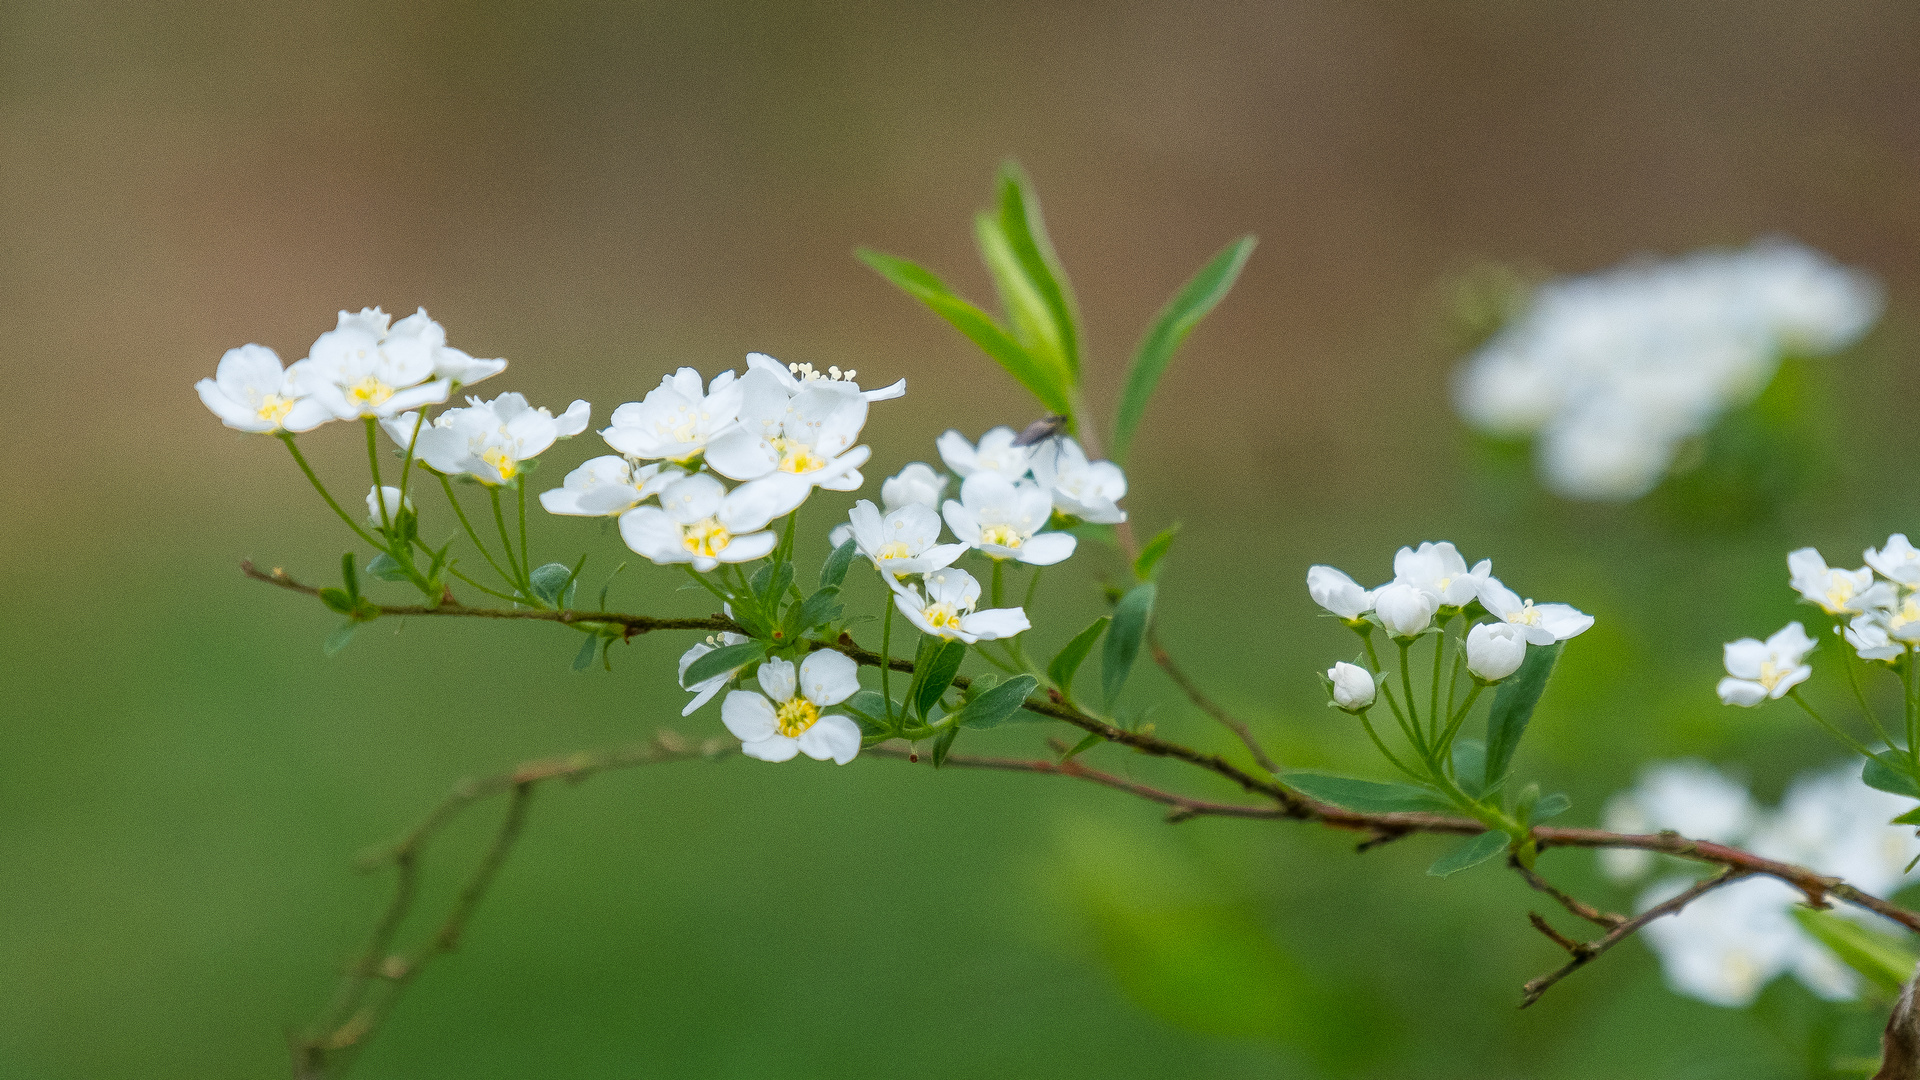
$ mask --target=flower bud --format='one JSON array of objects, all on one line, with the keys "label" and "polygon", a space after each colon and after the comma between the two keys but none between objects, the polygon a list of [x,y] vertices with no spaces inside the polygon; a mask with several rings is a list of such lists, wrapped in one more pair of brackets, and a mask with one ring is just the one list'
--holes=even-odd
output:
[{"label": "flower bud", "polygon": [[[384,502],[386,520],[391,521],[398,519],[403,500],[399,489],[391,486],[381,486],[376,490],[371,488],[366,499],[370,524],[376,528],[383,527],[382,502]],[[409,498],[404,500],[405,509],[413,511],[413,501]]]},{"label": "flower bud", "polygon": [[882,502],[885,510],[890,512],[905,505],[917,503],[938,510],[949,480],[924,463],[914,462],[902,469],[900,473],[884,481],[881,488]]},{"label": "flower bud", "polygon": [[1414,637],[1428,628],[1438,606],[1438,599],[1429,593],[1405,584],[1393,583],[1379,589],[1374,596],[1374,611],[1391,634],[1400,637]]},{"label": "flower bud", "polygon": [[1466,638],[1466,665],[1470,673],[1483,682],[1490,683],[1499,681],[1514,673],[1524,661],[1527,643],[1525,638],[1515,625],[1507,623],[1482,624],[1473,626]]},{"label": "flower bud", "polygon": [[1350,663],[1338,662],[1326,673],[1330,683],[1333,704],[1343,710],[1356,713],[1368,709],[1375,701],[1376,689],[1373,677],[1366,669]]},{"label": "flower bud", "polygon": [[1310,595],[1317,605],[1350,622],[1373,608],[1374,595],[1363,589],[1343,572],[1329,566],[1315,565],[1308,570],[1307,581]]}]

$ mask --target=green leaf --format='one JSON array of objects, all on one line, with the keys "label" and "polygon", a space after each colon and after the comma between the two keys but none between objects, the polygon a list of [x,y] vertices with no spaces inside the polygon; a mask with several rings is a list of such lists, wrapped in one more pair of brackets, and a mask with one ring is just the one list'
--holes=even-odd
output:
[{"label": "green leaf", "polygon": [[780,597],[784,594],[793,580],[793,565],[785,561],[764,566],[753,575],[749,583],[759,599],[762,609],[771,616],[778,613]]},{"label": "green leaf", "polygon": [[338,613],[351,616],[358,608],[358,600],[343,589],[331,587],[326,587],[319,590],[319,597],[326,606]]},{"label": "green leaf", "polygon": [[978,345],[1052,411],[1064,415],[1071,412],[1067,394],[1059,372],[1030,355],[987,314],[954,294],[933,274],[909,261],[863,248],[856,253],[861,260],[892,283],[916,298]]},{"label": "green leaf", "polygon": [[1477,799],[1484,793],[1483,780],[1485,773],[1486,744],[1480,740],[1462,739],[1455,742],[1451,753],[1456,779],[1462,790],[1471,797]]},{"label": "green leaf", "polygon": [[893,726],[887,722],[887,703],[885,698],[875,691],[862,688],[841,704],[844,709],[853,714],[853,718],[861,728],[864,735],[878,735],[891,733]]},{"label": "green leaf", "polygon": [[355,570],[355,556],[353,552],[343,553],[342,564],[342,573],[345,593],[349,598],[357,603],[360,596],[358,576]]},{"label": "green leaf", "polygon": [[1427,871],[1430,876],[1447,877],[1493,858],[1506,850],[1511,840],[1505,832],[1490,830],[1473,837],[1440,858]]},{"label": "green leaf", "polygon": [[1134,563],[1133,570],[1137,580],[1144,581],[1154,580],[1158,564],[1167,553],[1180,527],[1177,522],[1152,538],[1141,551]]},{"label": "green leaf", "polygon": [[755,640],[733,645],[721,646],[701,655],[691,662],[681,680],[683,686],[690,687],[761,659],[765,656],[769,646],[767,642]]},{"label": "green leaf", "polygon": [[1049,677],[1060,690],[1070,698],[1072,679],[1111,620],[1108,616],[1101,616],[1075,636],[1050,662],[1047,669]]},{"label": "green leaf", "polygon": [[323,644],[323,651],[325,656],[332,657],[347,645],[361,622],[351,619],[334,630],[328,635]]},{"label": "green leaf", "polygon": [[382,551],[367,566],[368,575],[380,580],[390,582],[402,582],[410,580],[405,568],[388,554]]},{"label": "green leaf", "polygon": [[1920,826],[1920,806],[1892,819],[1889,824],[1898,825],[1909,825]]},{"label": "green leaf", "polygon": [[999,177],[999,227],[1029,282],[1045,303],[1059,332],[1060,350],[1071,384],[1077,384],[1079,365],[1075,302],[1069,282],[1053,248],[1031,183],[1017,164],[1010,161],[1002,165]]},{"label": "green leaf", "polygon": [[1903,940],[1867,927],[1831,912],[1796,905],[1790,912],[1800,925],[1841,960],[1888,995],[1897,995],[1905,982],[1912,978],[1920,958]]},{"label": "green leaf", "polygon": [[[974,728],[990,728],[1017,716],[1027,698],[1037,687],[1039,681],[1032,676],[1023,674],[1009,679],[972,698],[953,716],[958,726]],[[1036,713],[1034,719],[1042,719]]]},{"label": "green leaf", "polygon": [[1062,763],[1069,761],[1080,754],[1104,741],[1104,737],[1097,733],[1091,733],[1084,737],[1064,754],[1060,759]]},{"label": "green leaf", "polygon": [[1111,626],[1103,647],[1101,679],[1104,702],[1111,707],[1125,683],[1135,661],[1148,626],[1157,588],[1154,582],[1143,582],[1130,589],[1116,605]]},{"label": "green leaf", "polygon": [[595,634],[589,634],[572,662],[572,671],[584,671],[592,665],[596,649],[606,640]]},{"label": "green leaf", "polygon": [[1571,798],[1565,794],[1555,792],[1540,799],[1533,807],[1527,820],[1529,824],[1545,821],[1564,813],[1571,807]]},{"label": "green leaf", "polygon": [[1401,783],[1373,781],[1308,772],[1282,774],[1282,782],[1314,799],[1352,810],[1369,813],[1450,810],[1454,808],[1442,795],[1427,788]]},{"label": "green leaf", "polygon": [[1187,282],[1163,308],[1136,350],[1119,406],[1112,449],[1113,461],[1124,462],[1130,442],[1160,379],[1183,340],[1195,326],[1229,291],[1257,242],[1250,234],[1231,243]]},{"label": "green leaf", "polygon": [[937,768],[943,765],[961,729],[957,726],[948,728],[944,733],[935,740],[932,749],[932,756],[933,764]]},{"label": "green leaf", "polygon": [[1038,363],[1055,370],[1057,379],[1069,385],[1073,377],[1065,358],[1061,331],[1051,310],[1021,265],[996,216],[983,212],[975,216],[975,237],[980,254],[992,277],[1017,340]]},{"label": "green leaf", "polygon": [[1920,798],[1920,785],[1913,776],[1911,762],[1895,751],[1889,750],[1878,753],[1864,764],[1861,780],[1869,787],[1912,798]]},{"label": "green leaf", "polygon": [[850,538],[830,553],[821,570],[818,584],[818,588],[838,587],[842,584],[857,550],[857,542]]},{"label": "green leaf", "polygon": [[1488,716],[1485,787],[1490,790],[1502,781],[1511,767],[1515,752],[1563,647],[1563,642],[1547,646],[1528,645],[1521,668],[1499,685]]},{"label": "green leaf", "polygon": [[566,565],[558,563],[548,563],[531,570],[529,577],[533,593],[544,602],[552,606],[560,607],[560,599],[567,586],[572,581],[572,571]]},{"label": "green leaf", "polygon": [[838,599],[839,591],[838,586],[827,586],[818,590],[797,607],[798,614],[795,620],[795,636],[813,628],[833,621],[841,615],[843,608]]},{"label": "green leaf", "polygon": [[950,687],[965,657],[968,646],[964,642],[927,638],[936,645],[930,650],[923,645],[921,652],[922,660],[916,663],[916,670],[910,702],[916,715],[924,719],[928,712]]}]

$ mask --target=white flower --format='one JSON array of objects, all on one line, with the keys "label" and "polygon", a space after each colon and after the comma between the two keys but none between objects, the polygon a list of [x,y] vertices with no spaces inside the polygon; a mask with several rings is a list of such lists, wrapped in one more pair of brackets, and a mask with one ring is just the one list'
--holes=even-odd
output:
[{"label": "white flower", "polygon": [[1464,559],[1451,542],[1432,543],[1423,541],[1417,550],[1404,546],[1396,554],[1394,561],[1395,581],[1421,589],[1433,595],[1440,606],[1461,607],[1472,601],[1479,593],[1481,585],[1490,578],[1490,560],[1483,560],[1470,571]]},{"label": "white flower", "polygon": [[856,662],[840,653],[826,649],[807,656],[797,671],[791,662],[777,658],[766,660],[759,669],[758,680],[765,694],[749,690],[733,690],[722,703],[722,721],[729,731],[742,740],[744,755],[766,761],[785,761],[802,752],[817,760],[831,759],[842,765],[854,759],[861,746],[861,729],[849,718],[836,714],[823,714],[822,710],[843,702],[859,690]]},{"label": "white flower", "polygon": [[701,656],[718,648],[746,643],[750,638],[729,632],[721,632],[710,636],[703,642],[694,644],[680,659],[678,666],[679,681],[682,688],[695,694],[694,698],[682,709],[682,717],[690,715],[709,701],[736,676],[745,665],[712,676],[692,685],[686,683],[686,674],[691,664]]},{"label": "white flower", "polygon": [[969,549],[965,544],[937,544],[942,524],[939,515],[929,507],[914,502],[882,516],[869,500],[858,500],[850,513],[850,531],[860,554],[866,556],[890,580],[910,574],[928,574],[949,566]]},{"label": "white flower", "polygon": [[678,480],[659,493],[660,505],[640,505],[619,516],[620,533],[629,548],[659,564],[691,563],[696,570],[706,573],[721,563],[744,563],[767,555],[775,546],[776,536],[763,528],[772,517],[766,499],[744,486],[730,493],[710,474],[701,473]]},{"label": "white flower", "polygon": [[1030,628],[1030,623],[1022,608],[998,608],[975,611],[981,591],[978,581],[962,569],[949,568],[930,573],[925,577],[926,595],[912,585],[893,584],[895,605],[917,629],[926,634],[970,644],[979,640],[997,640],[1011,638]]},{"label": "white flower", "polygon": [[937,473],[925,463],[914,462],[909,464],[897,474],[883,482],[881,488],[881,504],[885,510],[891,512],[909,504],[921,504],[937,511],[951,478]]},{"label": "white flower", "polygon": [[275,351],[255,343],[226,351],[217,366],[215,378],[199,380],[195,388],[204,404],[228,427],[247,432],[307,431],[337,418],[335,412],[318,398],[304,395],[297,372],[283,369]]},{"label": "white flower", "polygon": [[1787,556],[1791,586],[1807,600],[1818,605],[1829,614],[1856,614],[1890,604],[1892,600],[1891,587],[1875,583],[1872,569],[1864,567],[1853,571],[1829,568],[1815,547],[1807,547],[1792,552]]},{"label": "white flower", "polygon": [[827,383],[810,383],[791,397],[767,371],[756,368],[741,380],[743,393],[738,426],[713,440],[706,449],[706,461],[718,473],[762,490],[774,506],[774,518],[798,508],[815,486],[838,491],[855,491],[863,481],[859,468],[871,454],[869,447],[854,445],[867,417],[868,402],[861,394],[827,389]]},{"label": "white flower", "polygon": [[638,466],[632,460],[616,455],[602,455],[588,460],[568,473],[561,487],[540,493],[540,503],[551,514],[581,516],[610,516],[619,514],[638,505],[686,475],[684,471],[662,462]]},{"label": "white flower", "polygon": [[992,428],[982,436],[977,447],[970,443],[956,430],[950,430],[941,435],[935,444],[942,459],[953,472],[964,479],[982,471],[997,473],[1012,483],[1027,477],[1031,463],[1031,454],[1028,448],[1014,445],[1017,434],[1011,427]]},{"label": "white flower", "polygon": [[1519,596],[1496,579],[1488,577],[1480,582],[1479,599],[1486,610],[1497,619],[1517,626],[1531,645],[1547,645],[1577,636],[1593,625],[1594,618],[1566,604],[1554,603],[1537,605],[1530,599],[1522,601]]},{"label": "white flower", "polygon": [[644,460],[663,459],[684,464],[704,453],[710,441],[735,428],[744,392],[732,369],[717,374],[703,393],[700,376],[694,368],[684,367],[664,378],[641,402],[626,402],[614,410],[609,427],[600,433],[607,443],[620,453]]},{"label": "white flower", "polygon": [[831,366],[824,372],[817,371],[808,363],[783,364],[765,353],[749,353],[746,359],[750,371],[765,371],[776,379],[791,396],[810,388],[824,388],[839,392],[857,394],[869,402],[899,398],[906,393],[906,379],[901,379],[886,387],[864,392],[855,381],[856,371]]},{"label": "white flower", "polygon": [[[1640,834],[1671,830],[1691,839],[1731,844],[1743,841],[1759,820],[1759,812],[1746,788],[1706,763],[1695,760],[1654,763],[1643,770],[1635,788],[1616,793],[1607,803],[1603,825],[1611,832]],[[1653,853],[1638,849],[1605,847],[1598,852],[1602,869],[1618,881],[1638,876],[1652,866]]]},{"label": "white flower", "polygon": [[1392,582],[1375,591],[1373,610],[1390,633],[1400,637],[1413,637],[1423,632],[1430,626],[1438,605],[1437,598],[1430,592],[1399,582]]},{"label": "white flower", "polygon": [[[383,527],[383,508],[386,521],[392,521],[398,517],[403,501],[400,489],[392,486],[381,486],[377,488],[370,488],[366,501],[369,524],[377,528]],[[414,510],[413,502],[410,497],[404,499],[404,506],[410,512]]]},{"label": "white flower", "polygon": [[1316,565],[1309,568],[1307,579],[1310,596],[1321,607],[1345,620],[1353,621],[1373,609],[1375,593],[1362,588],[1343,572],[1329,566]]},{"label": "white flower", "polygon": [[435,378],[436,346],[423,327],[409,319],[406,332],[389,333],[389,316],[377,308],[367,308],[356,314],[341,310],[336,329],[321,334],[311,347],[307,359],[295,365],[302,385],[342,417],[391,417],[423,405],[444,402],[451,392],[452,378]]},{"label": "white flower", "polygon": [[398,346],[399,339],[415,336],[432,353],[434,375],[451,381],[454,386],[467,386],[495,375],[506,369],[507,361],[503,359],[477,359],[461,350],[447,347],[445,329],[421,308],[394,324],[387,334],[387,340]]},{"label": "white flower", "polygon": [[1920,603],[1910,596],[1904,602],[1901,609],[1889,615],[1878,612],[1856,616],[1848,625],[1844,632],[1846,641],[1853,646],[1862,659],[1887,661],[1895,659],[1904,653],[1905,645],[1893,643],[1887,624],[1890,618],[1900,618],[1903,631],[1911,633],[1920,630]]},{"label": "white flower", "polygon": [[1753,851],[1766,857],[1804,865],[1818,872],[1840,877],[1869,893],[1886,896],[1916,879],[1905,870],[1920,849],[1913,828],[1887,824],[1892,818],[1912,808],[1912,800],[1861,784],[1859,763],[1847,761],[1828,769],[1801,775],[1790,785],[1777,811],[1751,841]]},{"label": "white flower", "polygon": [[1472,627],[1466,638],[1466,664],[1468,671],[1485,683],[1499,682],[1518,670],[1525,658],[1527,642],[1519,627],[1509,623],[1479,623]]},{"label": "white flower", "polygon": [[1034,478],[1050,495],[1056,511],[1088,522],[1114,524],[1125,521],[1128,515],[1115,504],[1126,495],[1127,483],[1121,468],[1110,461],[1089,462],[1079,443],[1068,437],[1063,436],[1047,440],[1031,454],[1031,467]]},{"label": "white flower", "polygon": [[1920,550],[1915,549],[1904,534],[1897,533],[1890,536],[1885,546],[1879,549],[1868,548],[1864,553],[1864,560],[1870,567],[1891,580],[1910,587],[1920,585]]},{"label": "white flower", "polygon": [[1815,644],[1798,621],[1790,623],[1763,643],[1753,638],[1746,638],[1725,644],[1724,661],[1729,675],[1718,684],[1717,692],[1724,704],[1753,707],[1762,701],[1781,698],[1811,675],[1813,669],[1802,661]]},{"label": "white flower", "polygon": [[1356,713],[1364,711],[1374,703],[1376,692],[1375,682],[1370,672],[1359,666],[1344,662],[1338,662],[1325,673],[1331,684],[1332,704],[1343,710]]},{"label": "white flower", "polygon": [[545,408],[531,408],[521,394],[508,392],[487,403],[473,396],[468,407],[449,409],[416,435],[420,414],[412,412],[382,424],[391,438],[403,449],[411,444],[417,458],[443,474],[469,474],[490,486],[512,482],[520,473],[520,463],[540,455],[559,438],[575,436],[587,428],[591,405],[578,399],[560,417],[555,417]]},{"label": "white flower", "polygon": [[1920,643],[1920,591],[1906,593],[1898,602],[1887,609],[1874,612],[1872,616],[1885,630],[1889,637],[1906,645]]},{"label": "white flower", "polygon": [[1016,484],[994,471],[976,471],[962,482],[959,501],[947,500],[942,513],[955,537],[995,559],[1013,559],[1037,566],[1052,565],[1072,556],[1078,542],[1075,537],[1065,532],[1038,532],[1051,518],[1052,502],[1044,491],[1029,483]]},{"label": "white flower", "polygon": [[[1741,1007],[1751,1003],[1768,981],[1790,971],[1818,995],[1832,1000],[1851,996],[1855,984],[1850,972],[1839,966],[1830,955],[1799,928],[1789,913],[1801,894],[1792,887],[1771,877],[1755,877],[1715,888],[1676,913],[1649,921],[1642,934],[1659,957],[1668,985],[1678,993],[1720,1006]],[[1683,877],[1666,880],[1648,890],[1636,905],[1643,911],[1676,895],[1694,883]]]}]

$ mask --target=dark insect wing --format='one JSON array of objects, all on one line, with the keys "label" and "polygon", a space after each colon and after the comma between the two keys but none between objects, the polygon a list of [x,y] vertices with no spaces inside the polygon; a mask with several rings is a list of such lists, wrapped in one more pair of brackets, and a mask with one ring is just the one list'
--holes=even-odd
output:
[{"label": "dark insect wing", "polygon": [[1066,416],[1056,414],[1044,417],[1028,425],[1014,440],[1012,445],[1022,447],[1035,445],[1060,434],[1064,429],[1066,422]]}]

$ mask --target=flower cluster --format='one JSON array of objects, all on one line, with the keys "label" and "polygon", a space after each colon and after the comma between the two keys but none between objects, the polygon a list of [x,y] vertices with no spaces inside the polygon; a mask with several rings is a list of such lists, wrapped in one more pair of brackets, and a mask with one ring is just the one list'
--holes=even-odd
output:
[{"label": "flower cluster", "polygon": [[[1606,806],[1605,827],[1613,832],[1640,833],[1671,830],[1688,837],[1747,846],[1756,853],[1842,878],[1880,896],[1912,880],[1907,869],[1920,847],[1912,832],[1886,823],[1904,804],[1900,798],[1859,784],[1855,768],[1846,765],[1804,774],[1793,783],[1776,809],[1767,812],[1756,805],[1744,787],[1704,763],[1688,761],[1649,766],[1636,788],[1616,794]],[[1789,972],[1819,996],[1836,1001],[1858,993],[1857,977],[1801,928],[1790,914],[1803,895],[1775,878],[1759,877],[1714,889],[1676,914],[1651,922],[1643,933],[1661,961],[1667,981],[1675,991],[1719,1006],[1746,1006],[1773,978]],[[1655,868],[1656,855],[1632,849],[1601,849],[1602,870],[1618,881],[1640,880]],[[1643,911],[1680,893],[1695,879],[1677,874],[1647,886],[1636,907]],[[1878,919],[1856,909],[1837,909],[1866,921]]]},{"label": "flower cluster", "polygon": [[1751,401],[1770,382],[1783,355],[1831,353],[1857,340],[1879,316],[1882,289],[1875,281],[1788,240],[1764,240],[1742,251],[1709,251],[1665,263],[1637,262],[1604,272],[1556,281],[1539,288],[1526,310],[1468,361],[1455,380],[1455,404],[1474,427],[1502,436],[1537,436],[1538,467],[1546,486],[1565,497],[1589,500],[1631,500],[1649,491],[1669,469],[1683,440],[1704,433],[1725,410]]}]

